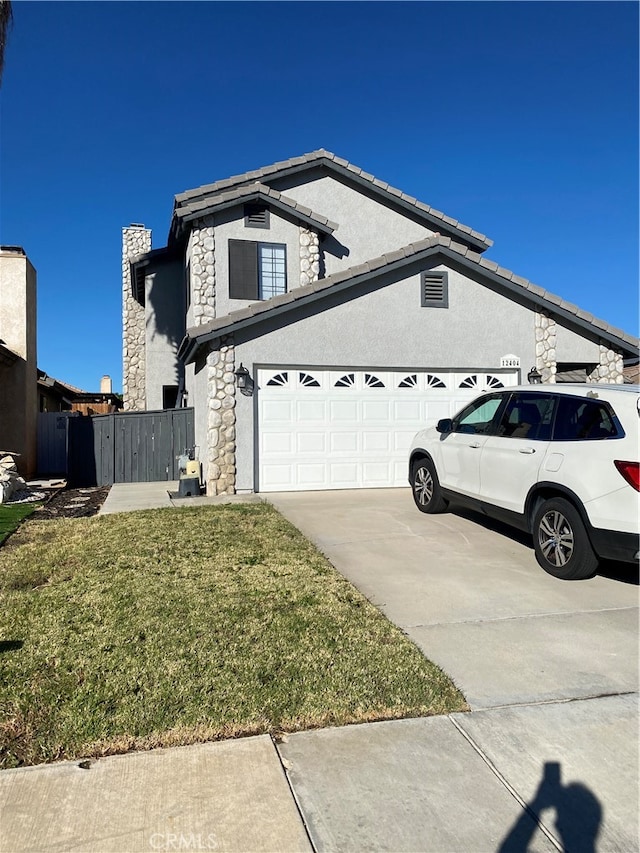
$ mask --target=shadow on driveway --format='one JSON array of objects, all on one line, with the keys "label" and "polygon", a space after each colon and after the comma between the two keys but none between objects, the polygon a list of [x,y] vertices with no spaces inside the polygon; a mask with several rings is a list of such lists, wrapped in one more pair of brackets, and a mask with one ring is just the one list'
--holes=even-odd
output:
[{"label": "shadow on driveway", "polygon": [[[502,536],[518,543],[533,551],[533,544],[531,535],[481,513],[465,507],[451,506],[448,511],[454,515],[466,519]],[[640,585],[640,565],[636,564],[605,560],[600,563],[597,575],[615,581],[636,586]]]}]

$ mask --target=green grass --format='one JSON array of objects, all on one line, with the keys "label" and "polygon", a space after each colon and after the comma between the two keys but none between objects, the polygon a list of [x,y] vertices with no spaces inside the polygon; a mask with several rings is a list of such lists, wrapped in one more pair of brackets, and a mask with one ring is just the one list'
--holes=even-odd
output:
[{"label": "green grass", "polygon": [[30,503],[26,504],[0,504],[0,544],[15,530],[16,530],[22,521],[32,513],[39,504]]},{"label": "green grass", "polygon": [[417,648],[328,563],[300,533],[267,504],[241,504],[212,507],[157,510],[68,520],[28,520],[0,551],[0,768],[267,732],[276,733],[329,725],[442,713],[467,709],[463,698],[446,675],[423,657]]}]

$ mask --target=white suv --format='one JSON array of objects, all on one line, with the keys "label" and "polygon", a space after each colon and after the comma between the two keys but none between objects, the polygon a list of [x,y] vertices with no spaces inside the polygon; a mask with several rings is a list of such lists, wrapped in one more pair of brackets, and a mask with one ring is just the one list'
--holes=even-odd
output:
[{"label": "white suv", "polygon": [[415,435],[410,451],[409,474],[415,504],[424,513],[442,512],[450,502],[465,504],[532,534],[537,560],[546,571],[561,579],[581,579],[594,575],[600,558],[634,563],[639,555],[640,484],[638,434],[640,402],[638,385],[563,384],[520,386],[482,395],[459,412],[453,419],[445,419]]}]

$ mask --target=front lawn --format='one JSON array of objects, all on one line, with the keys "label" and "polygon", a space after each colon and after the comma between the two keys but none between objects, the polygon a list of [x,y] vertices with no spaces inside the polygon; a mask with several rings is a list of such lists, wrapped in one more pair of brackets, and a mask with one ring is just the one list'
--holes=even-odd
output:
[{"label": "front lawn", "polygon": [[0,544],[19,526],[21,522],[33,512],[39,504],[35,503],[24,503],[20,504],[0,504]]},{"label": "front lawn", "polygon": [[311,544],[269,504],[239,504],[192,508],[154,510],[81,519],[27,521],[0,550],[0,768],[254,734],[465,710],[465,701],[449,679],[327,562]]}]

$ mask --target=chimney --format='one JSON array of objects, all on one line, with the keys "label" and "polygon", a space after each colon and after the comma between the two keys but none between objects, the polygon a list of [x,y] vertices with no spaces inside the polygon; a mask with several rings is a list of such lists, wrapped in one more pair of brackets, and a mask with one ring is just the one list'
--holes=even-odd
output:
[{"label": "chimney", "polygon": [[112,394],[112,381],[110,375],[104,375],[100,382],[100,394]]}]

